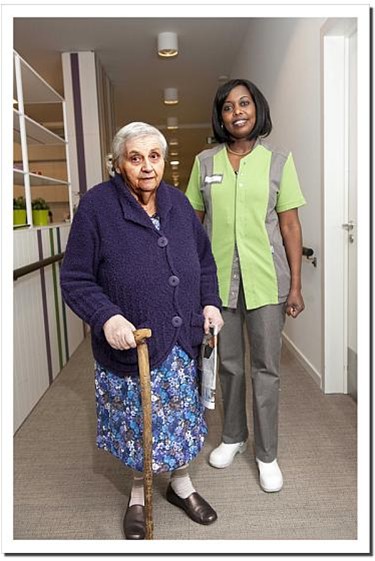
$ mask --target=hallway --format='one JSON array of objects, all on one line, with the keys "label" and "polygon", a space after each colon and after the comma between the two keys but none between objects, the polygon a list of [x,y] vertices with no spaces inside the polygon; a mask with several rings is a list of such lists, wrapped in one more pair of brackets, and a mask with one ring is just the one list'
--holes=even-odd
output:
[{"label": "hallway", "polygon": [[[210,431],[203,451],[193,463],[191,469],[193,483],[217,510],[219,518],[211,527],[198,526],[164,499],[168,478],[165,473],[154,480],[154,540],[357,540],[356,513],[356,404],[348,395],[324,395],[284,346],[282,362],[282,386],[280,416],[279,460],[284,473],[285,484],[282,492],[268,495],[260,490],[251,445],[227,470],[216,470],[208,466],[208,454],[220,439],[222,409],[219,396],[217,410],[206,413]],[[14,540],[123,540],[122,520],[130,488],[129,470],[107,453],[97,450],[95,444],[95,428],[96,422],[91,348],[87,337],[16,434],[14,442]]]},{"label": "hallway", "polygon": [[[209,3],[194,10],[188,4],[142,5],[122,3],[113,12],[103,5],[4,5],[2,10],[4,101],[4,134],[13,125],[13,146],[4,143],[4,162],[13,162],[13,246],[9,242],[11,217],[4,214],[2,255],[5,259],[2,346],[14,359],[3,370],[3,441],[8,446],[3,463],[3,550],[8,554],[100,554],[112,551],[124,555],[164,552],[188,555],[192,551],[220,557],[241,550],[249,555],[329,554],[366,554],[372,549],[371,376],[369,328],[370,266],[370,149],[371,127],[369,78],[372,10],[366,5],[273,5],[243,4],[233,11],[233,5],[217,4],[213,10]],[[211,120],[212,106],[218,87],[233,78],[249,79],[261,89],[270,106],[273,128],[267,142],[292,156],[306,205],[299,208],[304,248],[301,275],[304,310],[297,321],[287,319],[283,332],[278,457],[285,481],[281,493],[262,492],[254,456],[250,371],[247,371],[249,446],[227,469],[213,469],[208,462],[210,452],[220,443],[224,414],[218,382],[216,410],[206,412],[209,432],[203,450],[189,467],[193,485],[217,511],[218,521],[206,527],[195,523],[165,499],[169,475],[154,477],[154,541],[127,545],[123,532],[123,519],[131,488],[131,470],[96,446],[96,421],[93,359],[87,325],[65,304],[60,287],[60,272],[73,220],[82,198],[94,186],[108,179],[115,132],[134,120],[150,123],[162,132],[169,146],[163,180],[184,193],[198,154],[217,145]],[[170,34],[178,45],[173,57],[159,51],[159,42]],[[33,218],[40,198],[50,207],[44,226]],[[7,164],[4,168],[4,194],[10,187]],[[223,178],[213,170],[204,177],[209,187],[214,177]],[[13,255],[13,288],[9,274]],[[13,73],[13,108],[10,88]],[[20,209],[24,219],[14,220]],[[257,184],[252,174],[248,185]]]}]

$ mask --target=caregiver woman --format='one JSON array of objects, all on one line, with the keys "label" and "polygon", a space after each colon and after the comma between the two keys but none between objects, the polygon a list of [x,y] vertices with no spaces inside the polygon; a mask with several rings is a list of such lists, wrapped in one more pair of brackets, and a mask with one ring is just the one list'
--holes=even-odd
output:
[{"label": "caregiver woman", "polygon": [[248,435],[246,404],[244,352],[244,324],[249,338],[253,397],[253,418],[256,462],[260,473],[260,485],[264,491],[273,492],[282,489],[283,479],[277,459],[281,336],[286,314],[295,319],[304,309],[301,287],[302,234],[297,209],[305,203],[299,184],[291,153],[276,149],[263,140],[271,131],[272,127],[268,103],[262,93],[253,83],[243,79],[234,79],[222,85],[217,92],[213,105],[212,126],[218,145],[201,153],[196,157],[186,194],[209,233],[217,266],[225,325],[219,337],[220,371],[224,409],[224,421],[222,443],[210,454],[209,463],[216,468],[228,468],[236,455],[245,451]]}]

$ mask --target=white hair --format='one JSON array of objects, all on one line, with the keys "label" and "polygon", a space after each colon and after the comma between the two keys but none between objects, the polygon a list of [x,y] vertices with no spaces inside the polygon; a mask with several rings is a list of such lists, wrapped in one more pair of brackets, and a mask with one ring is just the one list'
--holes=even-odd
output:
[{"label": "white hair", "polygon": [[164,159],[166,159],[168,146],[164,135],[155,127],[149,124],[141,122],[132,122],[119,129],[114,138],[112,145],[112,151],[113,167],[115,168],[120,163],[124,153],[124,148],[127,142],[132,139],[150,136],[157,138],[161,148]]}]

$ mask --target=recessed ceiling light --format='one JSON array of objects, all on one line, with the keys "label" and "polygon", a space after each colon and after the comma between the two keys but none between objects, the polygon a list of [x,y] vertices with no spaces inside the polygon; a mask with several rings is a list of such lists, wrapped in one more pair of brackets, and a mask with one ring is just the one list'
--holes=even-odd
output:
[{"label": "recessed ceiling light", "polygon": [[170,130],[174,130],[178,129],[178,121],[177,117],[168,117],[167,120],[167,129]]},{"label": "recessed ceiling light", "polygon": [[158,35],[158,54],[159,56],[168,58],[176,56],[178,53],[178,45],[177,34],[173,32],[163,32]]},{"label": "recessed ceiling light", "polygon": [[173,166],[178,166],[180,162],[178,161],[180,160],[172,160],[171,162],[170,160],[170,165]]},{"label": "recessed ceiling light", "polygon": [[169,145],[172,146],[178,146],[178,139],[172,138],[171,140],[170,138]]},{"label": "recessed ceiling light", "polygon": [[164,91],[164,104],[169,105],[174,105],[178,103],[178,93],[177,88],[165,88]]}]

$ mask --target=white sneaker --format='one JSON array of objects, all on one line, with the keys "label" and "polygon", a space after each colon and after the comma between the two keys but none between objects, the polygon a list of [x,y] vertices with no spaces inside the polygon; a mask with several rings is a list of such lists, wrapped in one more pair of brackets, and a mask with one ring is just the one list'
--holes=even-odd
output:
[{"label": "white sneaker", "polygon": [[211,466],[218,468],[225,468],[229,466],[232,462],[234,458],[237,453],[242,453],[246,450],[247,442],[241,442],[239,443],[233,443],[228,444],[226,443],[222,443],[215,449],[211,453],[209,457],[209,462]]},{"label": "white sneaker", "polygon": [[258,466],[260,477],[260,485],[265,492],[275,492],[280,491],[283,485],[283,477],[281,471],[279,467],[276,459],[269,463],[265,463],[256,458],[256,462]]}]

